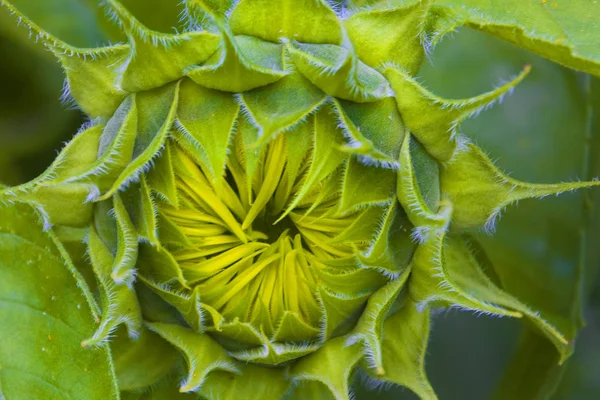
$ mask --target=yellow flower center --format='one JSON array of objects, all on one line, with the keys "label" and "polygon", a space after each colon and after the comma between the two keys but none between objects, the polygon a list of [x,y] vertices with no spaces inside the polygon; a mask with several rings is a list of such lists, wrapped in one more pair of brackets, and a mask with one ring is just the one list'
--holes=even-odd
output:
[{"label": "yellow flower center", "polygon": [[213,183],[206,170],[178,147],[175,152],[182,170],[175,173],[180,203],[179,207],[163,206],[160,211],[187,236],[190,244],[173,252],[191,286],[200,286],[202,302],[216,309],[227,319],[238,319],[265,330],[277,325],[286,313],[293,313],[308,325],[317,329],[322,318],[322,308],[316,291],[323,278],[322,273],[344,273],[344,263],[339,260],[352,260],[357,249],[364,249],[366,244],[363,240],[335,240],[356,221],[356,213],[342,214],[338,213],[340,173],[334,173],[313,186],[299,199],[299,193],[304,186],[306,173],[312,162],[311,155],[307,154],[299,165],[294,167],[286,160],[285,135],[280,135],[261,152],[254,174],[250,179],[247,171],[243,146],[235,146],[228,158],[225,179]]}]

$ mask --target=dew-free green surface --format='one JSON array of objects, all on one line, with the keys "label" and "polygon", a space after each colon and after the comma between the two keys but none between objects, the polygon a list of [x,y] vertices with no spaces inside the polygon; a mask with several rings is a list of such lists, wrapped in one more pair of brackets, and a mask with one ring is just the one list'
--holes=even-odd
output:
[{"label": "dew-free green surface", "polygon": [[555,62],[600,76],[600,36],[597,31],[600,27],[600,2],[593,0],[466,0],[436,0],[434,8],[442,17],[435,23],[442,32],[464,24],[521,46]]},{"label": "dew-free green surface", "polygon": [[84,349],[80,343],[92,334],[95,324],[88,305],[51,237],[40,230],[39,219],[29,206],[17,205],[0,207],[0,250],[2,254],[0,261],[0,322],[0,395],[7,400],[44,399],[91,399],[106,400],[118,398],[108,348]]}]

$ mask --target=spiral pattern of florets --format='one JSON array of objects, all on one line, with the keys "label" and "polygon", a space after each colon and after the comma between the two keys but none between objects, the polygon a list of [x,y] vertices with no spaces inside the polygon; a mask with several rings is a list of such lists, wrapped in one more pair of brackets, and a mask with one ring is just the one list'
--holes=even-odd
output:
[{"label": "spiral pattern of florets", "polygon": [[[159,212],[188,238],[187,243],[173,246],[173,254],[188,284],[199,289],[203,303],[217,310],[224,318],[251,324],[274,340],[310,341],[318,339],[322,322],[326,318],[319,292],[324,291],[336,296],[347,296],[372,292],[385,283],[386,277],[374,270],[362,270],[354,258],[369,247],[376,231],[351,236],[352,226],[364,211],[358,210],[344,212],[340,211],[341,170],[316,183],[305,195],[301,194],[309,170],[314,163],[311,154],[301,155],[295,162],[287,160],[285,134],[272,141],[260,155],[255,176],[249,176],[243,165],[247,150],[237,139],[227,159],[226,178],[216,187],[211,183],[210,176],[181,149],[173,150],[173,158],[177,159],[175,172],[179,201],[178,208],[167,204],[159,206]],[[358,272],[363,279],[352,292],[343,291],[344,281],[356,278]],[[285,333],[282,324],[297,324],[296,332]]]}]

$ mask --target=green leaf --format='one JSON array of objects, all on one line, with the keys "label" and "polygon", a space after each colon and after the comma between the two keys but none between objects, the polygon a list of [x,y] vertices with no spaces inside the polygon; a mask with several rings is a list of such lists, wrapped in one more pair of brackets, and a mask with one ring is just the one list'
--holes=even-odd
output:
[{"label": "green leaf", "polygon": [[445,34],[463,25],[471,27],[501,38],[551,60],[569,67],[591,73],[600,76],[600,37],[597,26],[597,17],[600,13],[600,3],[587,0],[551,1],[537,1],[507,0],[500,2],[492,2],[480,0],[437,0],[432,13],[432,40],[435,45]]},{"label": "green leaf", "polygon": [[91,349],[82,349],[81,342],[95,331],[95,323],[83,293],[88,289],[77,284],[82,280],[68,265],[69,261],[65,259],[66,253],[51,232],[43,233],[39,216],[26,204],[0,208],[0,295],[2,306],[0,310],[0,383],[3,399],[23,398],[25,388],[27,398],[50,399],[78,398],[93,399],[119,399],[110,354],[106,346]]}]

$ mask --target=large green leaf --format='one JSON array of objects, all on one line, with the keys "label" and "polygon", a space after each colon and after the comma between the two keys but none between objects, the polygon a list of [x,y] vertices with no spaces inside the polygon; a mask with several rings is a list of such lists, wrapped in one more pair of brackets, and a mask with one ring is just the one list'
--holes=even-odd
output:
[{"label": "large green leaf", "polygon": [[0,322],[0,397],[7,400],[18,399],[95,399],[102,400],[119,398],[110,355],[106,346],[90,349],[83,349],[80,343],[95,331],[95,323],[85,293],[86,287],[69,260],[65,259],[66,252],[51,232],[43,232],[39,217],[29,206],[21,205],[0,207]]},{"label": "large green leaf", "polygon": [[588,0],[504,0],[500,1],[480,0],[437,0],[432,11],[433,39],[434,44],[446,33],[453,31],[456,27],[465,25],[499,37],[561,64],[600,76],[600,36],[598,32],[600,28],[600,2]]}]

